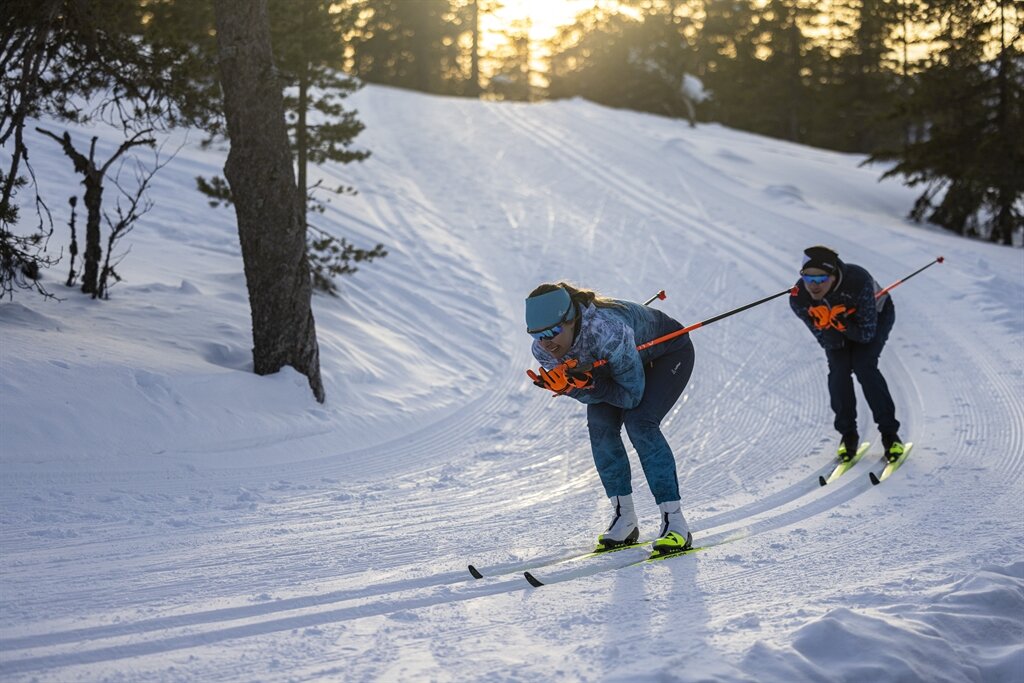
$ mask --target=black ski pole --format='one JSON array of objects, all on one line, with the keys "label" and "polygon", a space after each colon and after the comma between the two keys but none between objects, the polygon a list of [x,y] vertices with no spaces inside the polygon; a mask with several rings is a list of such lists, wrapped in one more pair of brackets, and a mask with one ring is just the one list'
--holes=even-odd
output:
[{"label": "black ski pole", "polygon": [[[694,324],[647,342],[636,347],[639,352],[656,345],[672,339],[722,319],[728,317],[792,292],[794,288],[789,288],[780,292],[700,322]],[[593,363],[593,368],[599,367],[607,363],[607,359],[599,359]]]},{"label": "black ski pole", "polygon": [[937,263],[944,263],[944,256],[939,256],[929,263],[903,278],[898,280],[887,287],[881,290],[876,295],[876,299],[887,293],[891,290],[924,270]]}]

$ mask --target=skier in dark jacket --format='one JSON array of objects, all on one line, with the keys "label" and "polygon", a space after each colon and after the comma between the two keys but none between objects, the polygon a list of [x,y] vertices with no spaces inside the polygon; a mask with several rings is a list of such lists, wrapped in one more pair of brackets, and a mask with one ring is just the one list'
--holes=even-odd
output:
[{"label": "skier in dark jacket", "polygon": [[895,416],[895,406],[885,379],[878,367],[878,360],[895,321],[895,308],[889,293],[876,298],[880,288],[868,271],[859,266],[842,262],[835,251],[823,246],[816,246],[805,249],[801,275],[790,298],[791,309],[806,324],[825,351],[829,367],[828,384],[836,429],[842,436],[837,456],[843,461],[851,460],[858,448],[859,438],[857,430],[856,401],[852,376],[856,375],[880,432],[887,460],[895,461],[905,450],[898,434],[900,425]]},{"label": "skier in dark jacket", "polygon": [[[532,353],[542,366],[538,374],[528,372],[536,385],[587,404],[588,429],[595,464],[614,511],[609,529],[598,537],[598,550],[608,549],[636,542],[639,536],[638,521],[633,505],[630,466],[621,434],[623,426],[636,450],[651,490],[661,511],[661,529],[653,549],[659,553],[677,552],[689,548],[690,534],[682,511],[674,455],[660,428],[660,423],[682,394],[694,367],[694,349],[687,334],[639,352],[636,346],[681,329],[682,325],[657,309],[629,301],[608,299],[562,282],[538,286],[526,300],[526,327],[533,338]],[[590,370],[592,363],[607,359],[607,364]]]}]

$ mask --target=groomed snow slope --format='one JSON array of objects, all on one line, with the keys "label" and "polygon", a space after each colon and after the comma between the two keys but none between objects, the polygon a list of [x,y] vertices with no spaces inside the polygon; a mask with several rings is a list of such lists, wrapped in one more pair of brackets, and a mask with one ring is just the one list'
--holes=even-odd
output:
[{"label": "groomed snow slope", "polygon": [[[573,101],[531,105],[458,101],[369,86],[351,100],[368,128],[358,141],[374,153],[363,165],[321,169],[326,185],[354,184],[359,196],[335,199],[315,223],[363,247],[382,241],[391,254],[342,282],[343,297],[314,300],[328,402],[315,404],[303,378],[290,369],[266,379],[251,374],[249,315],[233,212],[211,209],[194,189],[194,176],[219,174],[226,152],[200,150],[197,135],[174,134],[163,149],[178,155],[156,178],[153,209],[134,231],[110,301],[96,303],[60,286],[64,263],[47,281],[61,303],[23,294],[0,306],[0,672],[3,681],[567,681],[1019,681],[1024,679],[1024,265],[1022,251],[969,241],[902,220],[916,194],[847,155]],[[888,285],[941,254],[947,259],[893,291],[898,321],[882,358],[906,437],[917,444],[905,467],[878,488],[867,482],[881,449],[864,405],[860,431],[877,445],[856,469],[824,490],[813,481],[834,449],[823,354],[782,298],[697,331],[695,375],[663,427],[676,452],[684,506],[698,541],[740,539],[699,554],[531,589],[515,572],[473,581],[465,565],[499,569],[586,549],[606,522],[607,504],[592,466],[582,407],[538,390],[524,378],[531,361],[521,302],[538,283],[561,278],[635,301],[666,288],[663,310],[689,324],[791,286],[804,246],[826,243]],[[78,183],[56,144],[33,147],[36,175],[50,193]],[[644,531],[654,533],[657,513],[634,455],[634,483]],[[79,146],[96,134],[101,159],[121,141],[109,128],[75,129]],[[54,248],[66,243],[66,203],[54,201]],[[535,572],[587,571],[571,564]]]}]

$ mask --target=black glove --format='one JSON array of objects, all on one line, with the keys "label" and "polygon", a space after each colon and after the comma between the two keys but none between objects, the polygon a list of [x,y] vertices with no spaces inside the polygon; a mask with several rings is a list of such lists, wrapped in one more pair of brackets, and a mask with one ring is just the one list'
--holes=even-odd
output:
[{"label": "black glove", "polygon": [[852,320],[852,316],[856,312],[856,308],[848,308],[844,305],[840,304],[832,308],[831,323],[831,327],[841,332],[845,332]]},{"label": "black glove", "polygon": [[575,389],[583,389],[592,385],[593,381],[593,369],[592,364],[580,365],[576,359],[571,359],[565,362],[566,370],[566,376]]}]

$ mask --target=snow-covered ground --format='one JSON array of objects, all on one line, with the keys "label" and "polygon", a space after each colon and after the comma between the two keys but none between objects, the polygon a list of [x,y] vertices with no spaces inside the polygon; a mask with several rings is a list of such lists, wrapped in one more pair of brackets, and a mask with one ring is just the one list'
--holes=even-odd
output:
[{"label": "snow-covered ground", "polygon": [[[342,282],[343,296],[314,299],[327,400],[317,405],[303,377],[290,370],[263,379],[251,373],[249,310],[232,211],[209,208],[192,179],[220,172],[225,150],[202,151],[196,134],[174,133],[164,153],[185,144],[152,188],[156,206],[135,229],[110,300],[98,303],[60,285],[66,265],[47,275],[60,303],[25,293],[0,305],[0,677],[5,681],[1024,681],[1024,252],[962,239],[903,220],[916,193],[845,156],[728,130],[566,101],[533,105],[474,102],[368,87],[352,99],[368,127],[358,141],[374,153],[365,164],[321,169],[327,185],[352,184],[360,195],[335,199],[316,223],[365,248],[382,241],[391,253]],[[874,488],[867,480],[881,450],[864,405],[860,432],[876,442],[869,456],[835,484],[821,489],[814,480],[834,449],[823,354],[782,298],[692,333],[698,362],[684,397],[665,421],[696,541],[739,539],[686,557],[530,588],[520,573],[490,574],[589,547],[609,514],[590,456],[583,409],[531,386],[523,371],[533,365],[523,321],[523,298],[538,283],[564,277],[610,295],[641,300],[665,288],[664,311],[689,324],[781,290],[794,282],[804,246],[828,244],[888,285],[942,254],[947,259],[894,290],[898,321],[882,359],[913,454],[893,478]],[[55,143],[33,146],[35,173],[52,198],[78,182]],[[645,536],[655,532],[657,510],[634,458],[634,484]],[[111,130],[73,128],[79,146],[97,134],[102,159],[121,141]],[[66,243],[66,202],[54,200],[56,247]],[[599,566],[568,564],[535,570],[546,577]],[[470,579],[469,562],[490,576]]]}]

